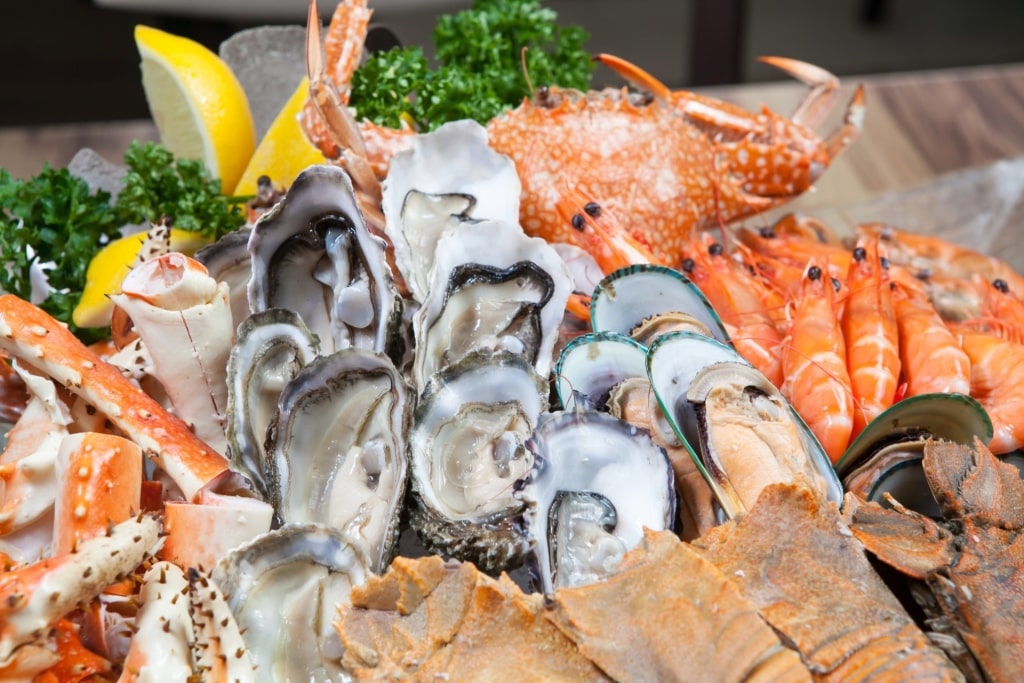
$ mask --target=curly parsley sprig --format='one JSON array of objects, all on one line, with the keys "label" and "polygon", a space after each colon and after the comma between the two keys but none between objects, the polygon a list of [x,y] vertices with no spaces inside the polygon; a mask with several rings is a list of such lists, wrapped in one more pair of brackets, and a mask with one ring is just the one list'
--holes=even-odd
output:
[{"label": "curly parsley sprig", "polygon": [[411,119],[420,131],[432,130],[448,121],[470,118],[485,123],[506,110],[517,106],[530,92],[522,62],[522,49],[526,48],[526,67],[531,81],[537,85],[550,84],[584,90],[589,87],[594,66],[583,46],[589,35],[580,27],[558,27],[555,11],[540,6],[538,0],[477,0],[471,9],[439,17],[433,36],[439,66],[431,70],[421,48],[398,48],[371,56],[353,75],[350,102],[360,116],[385,126],[397,127],[402,119]]},{"label": "curly parsley sprig", "polygon": [[29,300],[32,296],[33,272],[45,276],[50,292],[39,305],[88,342],[100,336],[96,331],[83,330],[73,325],[72,314],[84,287],[87,267],[93,256],[108,242],[119,237],[121,225],[166,220],[177,228],[199,232],[213,240],[244,225],[244,209],[220,193],[220,182],[210,178],[201,161],[176,159],[161,144],[132,142],[123,159],[127,167],[125,185],[114,204],[106,191],[91,192],[86,182],[67,171],[46,166],[40,174],[30,179],[17,179],[0,169],[0,289]]}]

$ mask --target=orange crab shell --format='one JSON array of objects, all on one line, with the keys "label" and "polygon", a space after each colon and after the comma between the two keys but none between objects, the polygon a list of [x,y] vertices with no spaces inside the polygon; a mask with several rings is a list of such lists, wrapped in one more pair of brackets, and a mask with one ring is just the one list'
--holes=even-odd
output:
[{"label": "orange crab shell", "polygon": [[548,99],[556,102],[552,107],[533,105],[529,101],[489,122],[488,131],[492,148],[513,158],[523,185],[521,220],[527,233],[556,242],[572,242],[571,226],[560,218],[555,209],[558,198],[568,189],[578,187],[590,195],[601,198],[614,211],[632,236],[649,245],[654,254],[669,264],[678,262],[691,231],[721,216],[725,221],[764,207],[747,206],[737,181],[723,172],[713,144],[698,128],[687,125],[669,110],[657,104],[633,105],[626,90],[609,90],[587,96],[551,89]]}]

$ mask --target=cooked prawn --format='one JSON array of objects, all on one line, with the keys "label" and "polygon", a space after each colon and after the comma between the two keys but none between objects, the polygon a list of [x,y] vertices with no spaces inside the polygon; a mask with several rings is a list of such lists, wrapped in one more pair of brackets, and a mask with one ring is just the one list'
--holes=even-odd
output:
[{"label": "cooked prawn", "polygon": [[783,340],[783,372],[785,377],[781,391],[803,418],[818,439],[833,463],[837,462],[849,443],[853,427],[853,400],[846,360],[846,348],[836,309],[836,288],[839,282],[826,275],[827,271],[812,261],[803,280],[802,294],[795,306],[790,334]]},{"label": "cooked prawn", "polygon": [[853,252],[846,281],[847,295],[842,318],[842,327],[846,348],[846,356],[855,406],[853,433],[854,437],[876,416],[893,403],[899,381],[900,365],[898,331],[885,260],[879,254],[878,238],[859,241]]}]

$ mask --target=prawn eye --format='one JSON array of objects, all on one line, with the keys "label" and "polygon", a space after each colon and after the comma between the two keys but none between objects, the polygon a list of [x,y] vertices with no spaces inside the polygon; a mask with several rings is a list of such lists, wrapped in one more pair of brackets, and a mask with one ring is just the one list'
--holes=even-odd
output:
[{"label": "prawn eye", "polygon": [[695,267],[695,262],[693,258],[686,258],[681,262],[681,267],[684,272],[692,272]]},{"label": "prawn eye", "polygon": [[599,204],[595,202],[589,202],[583,206],[584,210],[590,217],[596,218],[600,216],[601,212],[601,208]]},{"label": "prawn eye", "polygon": [[889,259],[886,257],[880,257],[879,262],[882,269],[887,270],[889,269],[891,264]]},{"label": "prawn eye", "polygon": [[853,251],[852,255],[854,259],[859,262],[865,260],[867,255],[865,247],[856,247]]},{"label": "prawn eye", "polygon": [[992,281],[993,287],[1003,294],[1008,294],[1010,290],[1007,282],[1000,278],[998,278]]},{"label": "prawn eye", "polygon": [[717,242],[715,242],[708,246],[708,251],[709,255],[714,256],[721,256],[724,251],[723,245]]},{"label": "prawn eye", "polygon": [[831,282],[834,290],[837,294],[841,288],[841,283],[839,279],[832,277]]},{"label": "prawn eye", "polygon": [[812,266],[808,269],[807,276],[811,281],[816,281],[821,278],[822,274],[821,268],[817,266]]},{"label": "prawn eye", "polygon": [[583,231],[585,224],[585,220],[582,214],[577,213],[572,216],[571,221],[572,227],[578,231]]},{"label": "prawn eye", "polygon": [[759,229],[759,235],[763,238],[773,238],[777,235],[772,227],[765,226]]}]

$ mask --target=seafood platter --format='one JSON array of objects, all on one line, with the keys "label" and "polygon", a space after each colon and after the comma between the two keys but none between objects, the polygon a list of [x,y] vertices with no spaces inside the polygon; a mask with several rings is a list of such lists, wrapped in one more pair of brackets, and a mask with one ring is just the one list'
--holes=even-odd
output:
[{"label": "seafood platter", "polygon": [[[836,77],[816,66],[776,56],[765,60],[810,86],[792,115],[749,111],[693,93],[670,91],[636,65],[597,54],[627,85],[595,92],[527,67],[520,100],[494,113],[442,122],[405,113],[385,123],[363,116],[358,75],[372,68],[362,52],[372,11],[363,0],[342,0],[324,33],[313,3],[305,36],[305,77],[294,121],[322,159],[287,179],[263,178],[234,229],[183,247],[178,224],[145,220],[127,231],[138,240],[113,289],[66,320],[45,303],[67,295],[30,248],[8,266],[35,268],[31,296],[6,284],[0,301],[3,419],[10,424],[0,462],[0,679],[16,681],[698,681],[1024,681],[1024,409],[1024,277],[995,258],[876,221],[840,235],[820,219],[791,213],[769,223],[762,215],[807,191],[859,134],[868,104],[861,88],[841,104]],[[430,104],[427,87],[457,88],[457,78],[434,74],[398,104]],[[476,10],[511,7],[545,15],[535,2],[478,0]],[[836,130],[818,132],[836,105],[846,109]],[[4,218],[29,225],[5,197]]]}]

